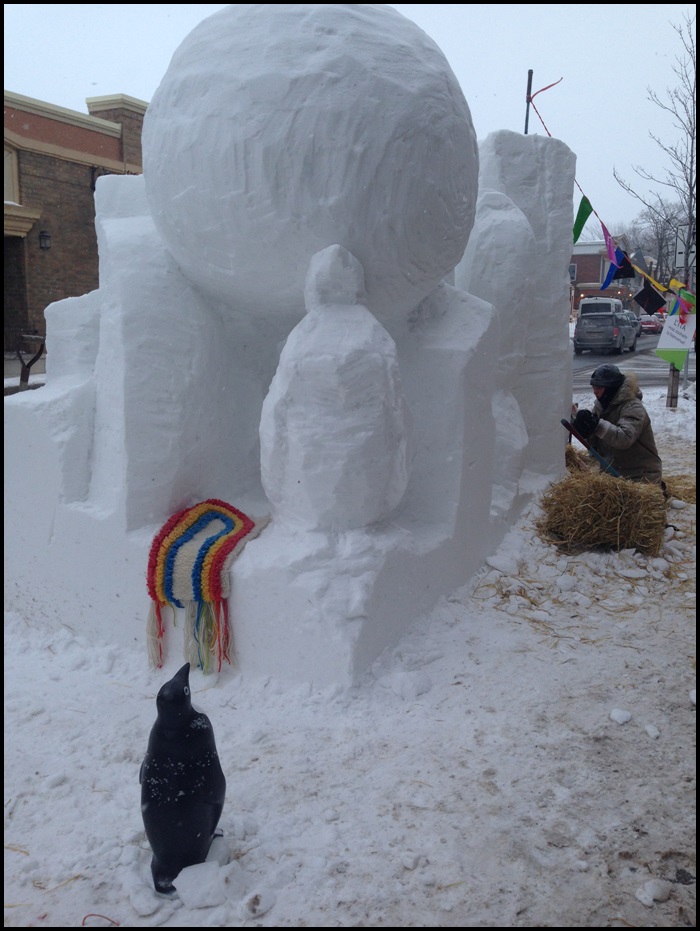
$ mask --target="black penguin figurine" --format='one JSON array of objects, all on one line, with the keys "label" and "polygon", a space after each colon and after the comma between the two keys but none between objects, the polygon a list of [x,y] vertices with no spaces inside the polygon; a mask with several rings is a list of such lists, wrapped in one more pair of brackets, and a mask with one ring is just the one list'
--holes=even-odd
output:
[{"label": "black penguin figurine", "polygon": [[152,853],[151,869],[155,888],[158,893],[170,894],[174,892],[173,880],[182,869],[206,860],[224,805],[226,782],[216,748],[214,734],[209,718],[192,708],[189,683],[190,664],[186,663],[160,690],[157,697],[157,718],[151,730],[147,750],[140,772],[142,818]]}]

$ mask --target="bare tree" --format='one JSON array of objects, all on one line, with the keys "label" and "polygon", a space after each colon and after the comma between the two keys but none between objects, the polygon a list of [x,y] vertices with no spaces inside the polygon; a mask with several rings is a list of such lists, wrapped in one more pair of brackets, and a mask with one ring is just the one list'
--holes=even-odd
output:
[{"label": "bare tree", "polygon": [[[675,243],[678,231],[679,244],[684,250],[684,266],[675,271],[682,274],[684,282],[690,286],[690,258],[695,249],[696,235],[696,59],[695,16],[686,13],[681,24],[672,24],[684,51],[676,57],[673,71],[679,82],[674,88],[667,88],[665,96],[661,97],[654,89],[647,87],[648,99],[671,116],[679,135],[676,143],[667,143],[650,131],[650,137],[669,159],[664,177],[656,177],[640,166],[634,166],[634,171],[641,179],[667,189],[672,199],[664,199],[660,194],[650,191],[643,195],[638,192],[614,170],[614,177],[623,189],[641,202],[646,209],[640,216],[640,221],[657,226],[651,237],[659,245],[663,243],[663,249],[657,253],[659,265],[665,264],[669,237]],[[666,236],[659,235],[662,228],[666,231]]]},{"label": "bare tree", "polygon": [[654,277],[662,282],[666,281],[675,276],[676,230],[684,224],[684,214],[680,204],[659,200],[656,210],[645,209],[630,225],[616,228],[618,233],[624,233],[630,243],[641,250],[644,256],[652,258],[655,266]]}]

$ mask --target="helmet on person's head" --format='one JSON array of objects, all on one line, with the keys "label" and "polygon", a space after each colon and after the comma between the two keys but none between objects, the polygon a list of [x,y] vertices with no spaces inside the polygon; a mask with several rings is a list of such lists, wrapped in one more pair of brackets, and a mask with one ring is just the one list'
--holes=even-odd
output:
[{"label": "helmet on person's head", "polygon": [[621,372],[618,367],[613,364],[606,363],[597,367],[591,376],[590,382],[591,386],[613,389],[615,392],[622,384],[625,377]]}]

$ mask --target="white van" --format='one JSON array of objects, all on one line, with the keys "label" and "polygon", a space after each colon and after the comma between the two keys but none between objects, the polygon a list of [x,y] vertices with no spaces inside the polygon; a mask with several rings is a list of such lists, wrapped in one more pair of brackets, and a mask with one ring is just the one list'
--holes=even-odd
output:
[{"label": "white van", "polygon": [[578,310],[578,319],[587,314],[612,313],[622,313],[623,309],[622,303],[619,299],[598,297],[581,298]]}]

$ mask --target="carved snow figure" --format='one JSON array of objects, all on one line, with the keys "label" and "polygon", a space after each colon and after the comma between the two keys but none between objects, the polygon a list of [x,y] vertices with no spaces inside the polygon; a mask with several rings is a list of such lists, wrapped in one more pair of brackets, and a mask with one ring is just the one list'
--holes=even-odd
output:
[{"label": "carved snow figure", "polygon": [[156,892],[167,894],[175,892],[173,881],[182,869],[205,861],[223,808],[227,782],[221,767],[209,718],[192,707],[189,682],[190,663],[186,663],[160,690],[157,697],[158,715],[150,734],[147,751],[140,772],[142,814],[147,837],[152,851],[151,871]]},{"label": "carved snow figure", "polygon": [[366,298],[362,266],[348,251],[335,244],[312,257],[305,287],[307,315],[292,331],[281,354],[279,365],[261,412],[261,464],[263,485],[276,517],[299,527],[340,531],[371,525],[389,516],[401,500],[408,484],[410,415],[404,399],[394,341],[365,306]]}]

